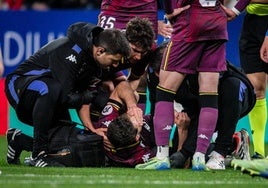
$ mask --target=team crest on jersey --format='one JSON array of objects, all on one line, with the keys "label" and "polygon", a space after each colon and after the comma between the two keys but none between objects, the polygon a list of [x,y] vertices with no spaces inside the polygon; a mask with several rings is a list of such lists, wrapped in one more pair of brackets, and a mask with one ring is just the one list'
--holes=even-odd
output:
[{"label": "team crest on jersey", "polygon": [[109,104],[105,106],[102,112],[102,115],[108,115],[112,113],[113,109],[112,105]]},{"label": "team crest on jersey", "polygon": [[66,59],[76,64],[77,64],[76,57],[75,55],[71,54],[70,56],[66,57]]}]

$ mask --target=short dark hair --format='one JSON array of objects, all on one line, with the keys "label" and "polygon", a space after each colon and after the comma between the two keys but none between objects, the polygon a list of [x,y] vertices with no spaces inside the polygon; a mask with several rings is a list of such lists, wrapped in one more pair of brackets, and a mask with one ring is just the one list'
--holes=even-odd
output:
[{"label": "short dark hair", "polygon": [[106,49],[106,53],[114,55],[116,54],[120,54],[125,57],[129,56],[130,50],[129,44],[128,41],[125,36],[120,30],[114,28],[110,29],[106,29],[101,32],[95,37],[94,38],[94,45],[98,47],[100,46]]},{"label": "short dark hair", "polygon": [[119,116],[110,123],[107,130],[107,137],[111,143],[115,148],[124,147],[131,145],[135,143],[136,143],[137,128],[135,128],[131,122],[126,114],[123,114]]},{"label": "short dark hair", "polygon": [[154,42],[154,36],[155,34],[151,23],[148,18],[134,17],[127,23],[126,28],[126,36],[129,42],[137,46],[138,47],[142,47],[143,49],[150,50]]}]

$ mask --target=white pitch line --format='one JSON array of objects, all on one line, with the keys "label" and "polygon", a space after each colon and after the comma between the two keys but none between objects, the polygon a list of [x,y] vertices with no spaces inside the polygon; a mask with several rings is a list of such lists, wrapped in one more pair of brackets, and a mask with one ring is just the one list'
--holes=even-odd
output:
[{"label": "white pitch line", "polygon": [[[208,185],[245,185],[245,182],[240,182],[236,181],[236,182],[216,181],[157,181],[148,181],[140,182],[142,181],[137,182],[137,181],[126,180],[122,181],[118,180],[100,180],[102,181],[87,180],[83,181],[79,180],[70,180],[70,183],[65,180],[47,181],[43,180],[37,181],[39,180],[28,180],[4,181],[0,180],[0,185],[4,185],[21,184],[19,185],[28,184],[36,184],[51,185],[51,184],[55,185],[74,184],[81,185],[81,184],[85,185],[100,184],[108,185],[106,184],[115,185],[123,185],[121,184],[130,185],[138,185],[136,184],[143,185],[141,184],[148,185],[201,185],[199,184]],[[258,183],[256,184],[260,184],[264,185],[263,183]]]},{"label": "white pitch line", "polygon": [[[122,185],[120,184],[134,185],[138,184],[151,185],[196,185],[200,184],[213,185],[223,185],[221,184],[230,185],[245,185],[245,182],[241,181],[227,181],[229,182],[219,180],[203,181],[198,181],[190,180],[192,181],[168,180],[152,180],[138,181],[134,179],[136,178],[132,176],[133,180],[126,180],[124,177],[120,176],[121,180],[115,179],[119,177],[118,176],[106,175],[70,175],[52,175],[30,174],[7,174],[3,176],[5,176],[15,178],[29,178],[33,177],[38,178],[43,178],[39,180],[37,179],[24,180],[26,179],[20,180],[18,179],[14,181],[14,179],[9,180],[5,180],[5,181],[0,179],[0,185],[15,184],[44,184],[49,185],[54,184],[59,185],[68,183],[75,184],[87,184],[85,185],[99,184]],[[262,184],[262,185],[267,184],[268,186],[268,182],[257,182],[253,184],[257,185]],[[43,180],[47,177],[52,177],[56,179],[54,180]],[[76,178],[85,178],[85,180],[78,179]],[[100,178],[104,178],[102,180],[98,179]]]}]

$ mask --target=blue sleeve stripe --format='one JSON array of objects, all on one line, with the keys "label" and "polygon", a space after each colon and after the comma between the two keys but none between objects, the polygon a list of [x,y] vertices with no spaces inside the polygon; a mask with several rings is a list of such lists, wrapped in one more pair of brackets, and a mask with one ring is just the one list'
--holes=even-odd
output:
[{"label": "blue sleeve stripe", "polygon": [[49,69],[43,69],[41,70],[33,70],[25,73],[24,75],[41,75],[46,72],[49,72],[51,70]]},{"label": "blue sleeve stripe", "polygon": [[72,49],[78,53],[79,54],[80,53],[82,49],[81,49],[77,44],[73,46]]},{"label": "blue sleeve stripe", "polygon": [[15,90],[14,83],[18,77],[19,76],[13,76],[11,80],[9,81],[8,86],[10,93],[13,99],[15,100],[16,104],[18,104],[19,100],[18,96]]},{"label": "blue sleeve stripe", "polygon": [[29,90],[31,90],[39,92],[40,95],[42,96],[48,93],[48,88],[45,82],[38,80],[33,80],[35,81],[31,82],[27,88]]}]

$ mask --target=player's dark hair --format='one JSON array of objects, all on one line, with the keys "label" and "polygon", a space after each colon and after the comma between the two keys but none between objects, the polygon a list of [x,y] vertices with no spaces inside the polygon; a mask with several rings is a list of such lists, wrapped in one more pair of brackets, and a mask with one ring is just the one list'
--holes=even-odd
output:
[{"label": "player's dark hair", "polygon": [[107,131],[107,137],[113,146],[116,148],[126,147],[135,143],[136,143],[137,128],[135,128],[131,122],[126,114],[122,114],[122,115],[113,120],[109,125]]},{"label": "player's dark hair", "polygon": [[155,34],[153,29],[152,24],[147,18],[134,17],[127,23],[126,30],[126,36],[129,42],[133,44],[146,50],[150,50],[154,42],[154,36]]},{"label": "player's dark hair", "polygon": [[95,46],[100,46],[106,49],[106,53],[115,55],[116,54],[120,54],[124,56],[124,57],[128,57],[130,52],[130,49],[128,41],[125,36],[120,30],[116,29],[106,29],[101,32],[95,37],[94,38],[93,42]]}]

